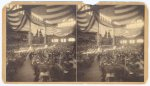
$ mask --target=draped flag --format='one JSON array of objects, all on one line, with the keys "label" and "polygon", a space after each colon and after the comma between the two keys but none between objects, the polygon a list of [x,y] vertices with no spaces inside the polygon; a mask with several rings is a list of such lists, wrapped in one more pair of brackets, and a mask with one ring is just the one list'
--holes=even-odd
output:
[{"label": "draped flag", "polygon": [[79,30],[83,31],[87,31],[91,29],[95,22],[95,19],[93,14],[92,16],[93,13],[91,7],[92,6],[86,5],[82,5],[84,6],[80,6],[82,7],[78,9],[77,16],[77,20],[78,24],[77,22],[79,28],[81,28]]},{"label": "draped flag", "polygon": [[115,25],[122,26],[120,25],[125,25],[131,23],[131,21],[133,21],[140,17],[141,16],[142,16],[143,11],[142,13],[143,10],[139,7],[141,6],[131,5],[117,5],[115,6],[114,7],[114,11],[113,24]]},{"label": "draped flag", "polygon": [[[11,6],[7,12],[7,21],[9,25],[10,25],[13,30],[17,31],[25,29],[28,29],[24,27],[27,27],[33,29],[35,25],[38,26],[43,27],[41,28],[46,27],[48,29],[50,29],[46,31],[54,32],[54,33],[52,34],[61,36],[60,34],[66,33],[64,34],[66,35],[71,33],[75,30],[73,30],[76,23],[75,20],[76,22],[76,7],[73,5],[37,5],[33,6],[23,5],[25,6],[17,5],[13,5],[15,6]],[[58,32],[51,29],[56,29],[57,27],[57,30],[61,30]],[[29,27],[28,27],[31,22],[33,26]],[[64,30],[63,32],[59,32],[62,31],[61,28],[65,29]],[[26,22],[28,21],[32,21],[30,22]],[[69,30],[67,29],[70,28]],[[46,32],[48,33],[50,32]],[[53,31],[50,31],[51,30]],[[65,31],[67,32],[64,32]]]},{"label": "draped flag", "polygon": [[12,29],[16,31],[21,30],[24,26],[27,20],[27,16],[25,15],[25,11],[23,10],[21,6],[17,5],[15,6],[9,9],[11,10],[7,11],[7,21],[9,25],[10,25]]},{"label": "draped flag", "polygon": [[32,9],[31,8],[31,12],[30,21],[36,25],[40,26],[45,27],[47,28],[47,32],[46,32],[48,35],[51,34],[58,36],[65,36],[73,32],[74,31],[75,21],[75,17],[76,11],[74,6],[72,5],[48,5],[46,6],[39,6]]},{"label": "draped flag", "polygon": [[13,12],[8,11],[10,12],[7,12],[7,16],[9,24],[11,25],[14,30],[16,29],[20,29],[22,25],[26,24],[25,23],[26,18],[27,19],[26,17],[28,16],[31,22],[40,26],[51,26],[62,22],[68,19],[73,17],[75,20],[75,16],[76,12],[74,8],[72,7],[74,6],[66,5],[52,5],[48,6],[37,6],[32,8],[31,6],[30,10],[31,8],[31,16],[27,10],[25,14],[25,10],[23,8],[19,9],[21,8],[15,9],[13,11],[14,6],[11,10]]},{"label": "draped flag", "polygon": [[129,38],[139,36],[137,35],[141,34],[141,32],[143,28],[144,24],[142,23],[144,23],[143,19],[144,11],[143,12],[144,8],[138,5],[117,5],[115,6],[114,7],[114,11],[113,24],[117,26],[121,26],[124,25],[124,27],[122,29],[123,34],[122,32],[121,34],[122,36],[127,37]]},{"label": "draped flag", "polygon": [[[87,5],[81,5],[77,11],[77,25],[79,29],[79,30],[84,31],[90,31],[90,30],[95,24],[95,22],[99,22],[97,23],[100,24],[109,28],[117,28],[116,31],[119,27],[120,28],[124,29],[126,33],[121,35],[123,35],[123,36],[127,35],[130,36],[130,34],[134,33],[138,33],[142,30],[138,28],[143,28],[143,17],[144,13],[143,9],[144,8],[139,5],[113,5],[109,6]],[[13,30],[18,31],[22,29],[26,24],[27,26],[27,19],[36,25],[43,27],[51,28],[55,28],[60,29],[62,26],[64,29],[67,28],[67,22],[68,24],[69,29],[70,28],[72,28],[72,31],[70,29],[68,30],[67,29],[64,31],[69,31],[67,34],[72,32],[75,24],[74,24],[76,20],[76,10],[74,6],[72,5],[44,5],[28,6],[14,5],[15,6],[10,6],[9,10],[7,10],[7,21]],[[103,13],[101,10],[105,9],[106,8],[110,8],[114,11],[111,11],[111,16],[107,13]],[[27,7],[30,9],[31,13],[27,10],[23,8]],[[74,21],[68,21],[68,19],[71,19],[71,17]],[[62,33],[60,32],[58,33],[60,34]],[[58,34],[57,33],[53,33],[56,34]],[[73,22],[71,23],[68,22]],[[128,33],[131,32],[133,33]],[[131,30],[132,28],[132,32]]]},{"label": "draped flag", "polygon": [[[94,5],[93,6],[87,5],[83,5],[85,6],[80,6],[80,8],[77,13],[78,26],[81,31],[98,31],[96,30],[89,30],[92,29],[96,29],[97,25],[96,23],[95,25],[95,21],[102,26],[104,26],[111,29],[111,28],[115,29],[114,32],[116,34],[120,34],[120,36],[129,37],[134,37],[140,34],[142,29],[144,25],[143,17],[144,13],[144,9],[143,6],[137,5],[110,5],[112,6],[106,5],[102,6]],[[89,15],[88,12],[91,12],[92,14],[93,15]],[[123,32],[125,33],[122,33]]]},{"label": "draped flag", "polygon": [[72,6],[66,5],[68,6],[62,5],[56,5],[52,6],[48,6],[46,8],[48,9],[46,10],[47,14],[42,17],[45,19],[47,19],[48,23],[51,24],[59,23],[63,21],[63,20],[67,20],[69,18],[74,17],[75,19],[75,15],[76,11],[72,8],[70,7]]},{"label": "draped flag", "polygon": [[75,13],[72,7],[68,5],[51,5],[49,6],[39,6],[35,8],[31,9],[31,16],[30,18],[32,22],[36,24],[42,26],[46,26],[44,25],[49,26],[55,25],[64,21],[68,19],[74,17],[75,19]]}]

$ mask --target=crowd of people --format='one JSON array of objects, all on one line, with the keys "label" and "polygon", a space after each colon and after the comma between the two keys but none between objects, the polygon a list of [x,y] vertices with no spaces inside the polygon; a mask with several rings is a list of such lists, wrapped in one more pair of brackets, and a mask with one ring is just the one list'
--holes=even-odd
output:
[{"label": "crowd of people", "polygon": [[7,77],[7,81],[13,81],[14,77],[15,78],[14,76],[17,72],[19,68],[23,66],[25,60],[29,59],[29,60],[34,71],[34,75],[35,77],[33,81],[40,82],[60,81],[76,81],[76,60],[75,53],[73,51],[73,46],[57,45],[56,46],[50,47],[49,46],[41,48],[34,49],[34,48],[27,52],[23,52],[19,53],[9,52],[7,55],[7,70],[6,68],[7,74],[6,72],[8,79]]},{"label": "crowd of people", "polygon": [[77,48],[78,52],[76,54],[76,51],[75,46],[71,46],[66,44],[59,44],[45,47],[43,46],[39,46],[42,48],[37,48],[38,46],[39,45],[33,46],[33,50],[27,51],[28,52],[23,52],[7,51],[7,56],[6,61],[7,59],[6,70],[6,77],[7,81],[13,81],[14,76],[18,70],[18,69],[22,67],[26,59],[30,59],[30,62],[34,71],[34,77],[35,75],[34,81],[42,81],[46,82],[51,81],[76,81],[76,70],[78,67],[78,76],[80,76],[80,69],[84,70],[85,69],[90,67],[95,60],[94,59],[96,58],[99,65],[99,70],[101,74],[101,81],[125,81],[129,82],[140,81],[144,81],[144,49],[142,45],[138,45],[136,46],[132,45],[124,46],[118,46],[115,48],[107,49],[103,48],[101,52],[93,53],[87,54],[89,53],[82,53],[89,49],[94,49],[95,47],[97,51],[96,45],[91,44],[86,44],[81,46],[77,46]]},{"label": "crowd of people", "polygon": [[120,49],[111,50],[103,52],[99,54],[97,60],[98,58],[100,70],[102,73],[102,81],[126,81],[130,82],[135,81],[144,81],[144,54],[143,49],[142,47],[138,47],[128,46],[129,47],[125,47]]},{"label": "crowd of people", "polygon": [[[75,75],[76,69],[76,60],[73,52],[72,54],[70,50],[61,52],[58,51],[60,51],[58,47],[55,51],[55,49],[50,50],[52,49],[44,49],[34,52],[31,53],[29,57],[30,57],[33,68],[35,73],[34,72],[35,76],[35,81],[75,81],[76,79]],[[62,49],[61,47],[60,49]]]},{"label": "crowd of people", "polygon": [[6,57],[7,55],[6,62],[6,80],[9,81],[13,81],[14,77],[14,76],[17,72],[17,70],[23,66],[25,59],[26,61],[26,57],[28,54],[28,52],[23,52],[17,53],[14,51],[9,51],[11,52],[7,52]]},{"label": "crowd of people", "polygon": [[[78,49],[77,57],[78,73],[79,78],[82,74],[84,77],[83,70],[89,69],[92,64],[93,64],[95,57],[96,59],[96,60],[99,65],[99,72],[101,76],[98,78],[100,78],[99,81],[104,81],[102,82],[109,81],[115,81],[136,82],[143,82],[144,80],[144,48],[142,44],[129,45],[123,46],[114,46],[116,47],[110,46],[101,46],[100,51],[98,52],[93,52],[93,50],[98,50],[98,47],[96,46],[97,45],[92,43],[88,43],[80,46],[80,43],[79,45],[77,49]],[[91,49],[92,50],[91,52],[93,53],[88,53],[89,51],[87,50]]]}]

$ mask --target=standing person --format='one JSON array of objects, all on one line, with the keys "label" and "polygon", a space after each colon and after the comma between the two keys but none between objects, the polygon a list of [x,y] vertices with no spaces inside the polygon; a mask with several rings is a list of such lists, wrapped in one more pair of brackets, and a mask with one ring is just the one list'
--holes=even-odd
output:
[{"label": "standing person", "polygon": [[39,70],[36,65],[34,72],[35,70],[35,77],[34,81],[39,81],[39,78],[40,72]]},{"label": "standing person", "polygon": [[101,54],[99,52],[97,56],[97,61],[99,62],[101,58]]},{"label": "standing person", "polygon": [[32,60],[33,56],[33,52],[32,51],[29,55],[29,59]]},{"label": "standing person", "polygon": [[72,81],[73,79],[72,73],[73,71],[73,64],[71,63],[68,62],[70,61],[65,61],[64,64],[64,81]]},{"label": "standing person", "polygon": [[48,69],[47,68],[43,68],[39,75],[39,80],[41,81],[48,82],[50,78],[49,74],[50,74]]},{"label": "standing person", "polygon": [[105,81],[106,73],[104,64],[103,62],[100,66],[100,72],[102,73],[101,78],[102,76],[101,81]]}]

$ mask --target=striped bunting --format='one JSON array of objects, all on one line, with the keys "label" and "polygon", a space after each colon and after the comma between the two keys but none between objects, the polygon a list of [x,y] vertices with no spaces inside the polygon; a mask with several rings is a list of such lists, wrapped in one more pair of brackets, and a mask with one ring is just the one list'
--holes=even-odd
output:
[{"label": "striped bunting", "polygon": [[[68,5],[52,5],[48,6],[37,6],[33,8],[30,8],[31,10],[34,9],[36,10],[36,13],[35,13],[31,11],[31,16],[30,14],[27,10],[25,14],[25,10],[23,10],[23,9],[19,7],[17,10],[16,7],[12,7],[15,9],[11,9],[12,12],[11,13],[9,9],[9,12],[7,12],[7,17],[8,21],[12,28],[12,29],[17,30],[19,30],[24,26],[27,19],[28,18],[31,22],[40,26],[52,26],[62,22],[70,18],[74,18],[75,20],[75,15],[76,13],[74,8],[72,7],[74,6]],[[41,7],[45,9],[42,9],[42,13],[38,8],[40,8]]]},{"label": "striped bunting", "polygon": [[[34,24],[39,26],[43,26],[44,27],[46,26],[46,27],[50,27],[51,26],[52,27],[53,25],[52,24],[50,25],[44,22],[44,20],[42,20],[36,17],[34,13],[31,12],[31,16],[29,12],[27,12],[27,16],[28,16],[29,21],[31,21]],[[54,26],[56,26],[54,25]]]},{"label": "striped bunting", "polygon": [[117,5],[115,6],[114,7],[114,15],[113,22],[116,22],[114,24],[119,26],[120,25],[125,25],[129,23],[133,20],[134,20],[141,15],[139,14],[141,11],[142,10],[138,8],[140,7],[133,5],[135,6],[129,5]]},{"label": "striped bunting", "polygon": [[[84,6],[80,6],[82,7],[78,9],[77,16],[77,21],[78,23],[77,24],[80,29],[79,30],[83,31],[87,31],[91,29],[95,22],[95,18],[94,15],[90,15],[87,13],[91,12],[92,13],[91,7],[90,9],[88,6],[89,5],[82,5]],[[84,9],[85,8],[87,9]]]},{"label": "striped bunting", "polygon": [[41,26],[45,26],[43,25],[50,26],[55,25],[64,21],[65,20],[69,19],[70,18],[75,18],[75,11],[71,5],[52,5],[48,6],[40,6],[32,9],[31,15],[30,18],[33,23]]},{"label": "striped bunting", "polygon": [[[21,30],[22,26],[23,28],[27,20],[27,18],[25,14],[25,11],[23,10],[19,10],[22,8],[17,6],[19,8],[17,9],[16,7],[12,7],[15,8],[10,10],[7,12],[7,21],[12,28],[12,29],[16,31]],[[14,11],[14,9],[15,9],[15,10]]]},{"label": "striped bunting", "polygon": [[75,17],[75,10],[73,10],[73,8],[71,6],[67,5],[49,5],[51,6],[46,6],[46,15],[41,16],[44,18],[42,19],[46,19],[48,24],[54,24],[59,23],[66,19],[73,17]]}]

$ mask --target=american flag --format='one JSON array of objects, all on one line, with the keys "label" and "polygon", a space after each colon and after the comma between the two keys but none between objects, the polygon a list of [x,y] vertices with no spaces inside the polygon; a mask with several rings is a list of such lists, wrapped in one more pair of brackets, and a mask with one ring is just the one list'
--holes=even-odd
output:
[{"label": "american flag", "polygon": [[26,17],[25,12],[26,11],[22,10],[22,6],[18,5],[16,5],[11,8],[7,7],[9,8],[7,8],[8,10],[6,14],[7,16],[7,21],[14,31],[15,30],[19,30],[23,27],[24,27],[25,24],[27,20],[27,15]]},{"label": "american flag", "polygon": [[[8,9],[7,16],[8,24],[10,24],[12,28],[12,29],[17,31],[22,29],[23,27],[23,29],[28,26],[29,26],[30,21],[31,21],[32,25],[33,28],[35,25],[40,27],[45,27],[50,30],[47,31],[55,32],[57,34],[61,34],[64,32],[59,32],[57,33],[55,29],[57,28],[58,29],[62,29],[56,26],[60,23],[67,22],[68,22],[69,19],[71,19],[75,21],[76,15],[75,17],[76,13],[76,9],[75,5],[39,5],[31,6],[25,5],[22,7],[21,5],[17,8],[16,8],[12,6],[9,11]],[[61,27],[66,30],[64,31],[69,31],[67,32],[69,33],[65,32],[65,35],[72,32],[74,27],[75,26],[70,26],[69,28],[72,28],[68,30],[68,28],[69,27]],[[29,28],[31,27],[27,27]],[[27,21],[29,22],[26,22]]]},{"label": "american flag", "polygon": [[95,19],[90,5],[84,5],[80,6],[80,7],[77,12],[77,24],[79,28],[79,30],[83,31],[87,31],[91,29],[95,22]]},{"label": "american flag", "polygon": [[[68,19],[74,17],[75,19],[75,10],[74,10],[72,5],[51,5],[47,6],[39,6],[35,8],[33,8],[31,12],[32,18],[31,18],[34,22],[38,22],[41,21],[42,23],[42,21],[46,23],[46,24],[50,26],[51,25],[59,23],[64,21]],[[35,20],[36,18],[37,20]],[[39,21],[37,21],[38,19]]]},{"label": "american flag", "polygon": [[143,9],[139,7],[141,6],[135,5],[117,5],[115,6],[114,7],[114,16],[112,20],[113,20],[113,24],[116,25],[121,26],[122,25],[126,25],[137,19],[141,16],[143,16],[142,12],[143,14]]}]

